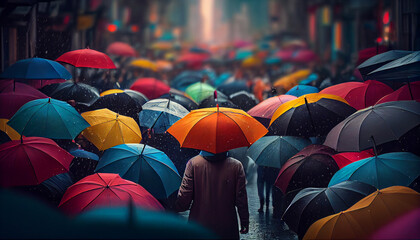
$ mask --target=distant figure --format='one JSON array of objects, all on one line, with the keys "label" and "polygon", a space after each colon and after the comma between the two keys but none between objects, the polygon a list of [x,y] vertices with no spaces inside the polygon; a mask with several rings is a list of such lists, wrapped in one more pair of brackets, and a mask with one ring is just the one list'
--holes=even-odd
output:
[{"label": "distant figure", "polygon": [[[260,201],[260,207],[257,212],[263,212],[264,210],[264,205],[266,202],[266,210],[270,209],[269,208],[270,200],[270,196],[271,190],[280,170],[276,168],[262,166],[258,166],[257,171],[257,184],[258,194]],[[264,191],[265,189],[265,193],[264,195]],[[273,198],[273,202],[274,204],[274,200]],[[274,209],[274,205],[273,203],[273,207]]]},{"label": "distant figure", "polygon": [[212,230],[222,238],[235,239],[239,239],[239,232],[236,209],[237,207],[241,225],[241,233],[244,234],[248,233],[249,225],[249,217],[246,187],[246,178],[242,164],[237,160],[227,156],[227,152],[217,154],[213,154],[203,151],[196,156],[188,161],[175,205],[175,210],[181,212],[190,209],[189,219],[195,221]]}]

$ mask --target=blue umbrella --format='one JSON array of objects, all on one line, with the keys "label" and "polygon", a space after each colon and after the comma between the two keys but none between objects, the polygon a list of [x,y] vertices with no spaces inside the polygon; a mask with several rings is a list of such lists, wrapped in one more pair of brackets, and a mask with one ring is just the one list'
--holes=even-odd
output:
[{"label": "blue umbrella", "polygon": [[317,80],[319,76],[317,76],[319,75],[315,73],[311,73],[307,78],[299,82],[299,85],[308,85]]},{"label": "blue umbrella", "polygon": [[374,186],[379,189],[397,185],[402,186],[409,186],[416,178],[420,176],[420,157],[412,153],[406,152],[392,152],[360,160],[350,164],[337,171],[330,181],[329,186],[332,186],[338,183],[348,180],[357,180]]},{"label": "blue umbrella", "polygon": [[183,72],[177,75],[171,82],[171,87],[182,91],[185,91],[188,86],[197,82],[199,82],[201,81],[203,77],[203,73],[198,71],[183,71]]},{"label": "blue umbrella", "polygon": [[73,182],[69,174],[70,173],[63,173],[58,175],[57,175],[50,178],[41,183],[44,186],[52,193],[50,194],[58,195],[62,196],[69,186],[70,187],[73,183]]},{"label": "blue umbrella", "polygon": [[76,149],[68,152],[75,157],[90,159],[92,160],[99,161],[99,156],[91,152],[86,151],[81,149]]},{"label": "blue umbrella", "polygon": [[31,101],[22,106],[8,122],[6,123],[22,135],[27,136],[35,136],[56,139],[74,139],[81,131],[90,126],[74,108],[65,102],[50,98],[43,99],[39,99]]},{"label": "blue umbrella", "polygon": [[281,63],[281,59],[278,57],[273,56],[268,58],[264,61],[266,64],[277,64]]},{"label": "blue umbrella", "polygon": [[319,92],[318,88],[312,86],[302,85],[297,85],[292,88],[285,94],[289,95],[293,95],[294,96],[299,97],[303,95],[313,93],[317,93]]},{"label": "blue umbrella", "polygon": [[248,155],[254,160],[257,165],[270,167],[281,168],[284,163],[291,157],[307,146],[312,142],[305,138],[288,136],[264,136],[256,142],[249,147],[248,151]]},{"label": "blue umbrella", "polygon": [[253,52],[248,50],[238,50],[235,55],[235,60],[243,60],[253,55]]},{"label": "blue umbrella", "polygon": [[139,120],[140,126],[145,128],[152,129],[156,133],[164,133],[169,127],[189,113],[189,111],[179,104],[169,99],[155,99],[146,103],[142,106],[143,110],[139,114]]},{"label": "blue umbrella", "polygon": [[198,53],[205,53],[209,54],[211,53],[207,50],[199,47],[191,47],[189,51],[191,52]]},{"label": "blue umbrella", "polygon": [[137,183],[142,186],[155,197],[159,199],[163,199],[166,198],[178,189],[181,183],[181,178],[173,162],[168,158],[166,154],[152,147],[141,144],[121,144],[106,150],[104,154],[101,158],[94,172],[117,173],[123,178]]},{"label": "blue umbrella", "polygon": [[229,72],[225,72],[221,74],[215,79],[215,86],[217,87],[221,85],[231,77],[233,75]]},{"label": "blue umbrella", "polygon": [[221,84],[217,89],[217,90],[228,96],[238,92],[243,91],[249,92],[249,89],[245,81],[233,81],[233,82]]},{"label": "blue umbrella", "polygon": [[21,60],[12,65],[3,72],[0,76],[0,78],[13,79],[65,79],[67,80],[72,78],[72,76],[62,65],[57,62],[46,59],[40,58],[31,58],[27,59]]}]

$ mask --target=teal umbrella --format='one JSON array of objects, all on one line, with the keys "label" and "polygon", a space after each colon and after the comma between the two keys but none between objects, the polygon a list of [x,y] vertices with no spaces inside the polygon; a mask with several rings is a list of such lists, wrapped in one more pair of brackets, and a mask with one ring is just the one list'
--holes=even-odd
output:
[{"label": "teal umbrella", "polygon": [[8,122],[7,124],[17,131],[20,134],[26,136],[35,136],[56,139],[74,139],[81,131],[90,126],[76,110],[72,106],[65,102],[50,98],[43,99],[39,99],[31,101],[23,105]]},{"label": "teal umbrella", "polygon": [[152,147],[141,144],[121,144],[106,150],[104,154],[101,158],[94,172],[111,173],[117,173],[123,178],[137,183],[141,185],[157,199],[162,199],[166,198],[178,189],[181,183],[181,178],[173,162],[168,158],[166,154],[159,150]]},{"label": "teal umbrella", "polygon": [[379,189],[387,188],[387,187],[399,185],[400,186],[409,186],[414,180],[420,176],[420,157],[412,153],[406,152],[392,152],[360,160],[350,164],[337,171],[330,181],[329,187],[347,180],[354,180],[363,182],[374,186]]}]

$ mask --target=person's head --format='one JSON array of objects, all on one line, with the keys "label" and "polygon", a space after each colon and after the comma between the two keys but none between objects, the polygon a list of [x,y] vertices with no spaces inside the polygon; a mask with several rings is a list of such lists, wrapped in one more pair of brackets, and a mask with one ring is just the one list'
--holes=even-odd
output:
[{"label": "person's head", "polygon": [[203,150],[198,154],[200,155],[205,159],[208,161],[212,162],[221,161],[225,160],[228,156],[228,152],[216,153],[218,154],[211,153]]}]

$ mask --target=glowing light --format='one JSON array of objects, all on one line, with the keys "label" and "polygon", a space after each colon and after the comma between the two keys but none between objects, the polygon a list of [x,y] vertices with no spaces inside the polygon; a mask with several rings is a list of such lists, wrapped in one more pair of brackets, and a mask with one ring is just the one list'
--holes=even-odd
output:
[{"label": "glowing light", "polygon": [[138,32],[139,30],[139,29],[138,25],[132,25],[130,29],[131,29],[132,32]]},{"label": "glowing light", "polygon": [[213,0],[201,0],[200,9],[202,20],[203,30],[203,36],[205,41],[211,41],[212,39],[213,18],[213,12],[214,4]]},{"label": "glowing light", "polygon": [[117,30],[117,26],[114,24],[108,24],[107,29],[109,32],[116,32]]},{"label": "glowing light", "polygon": [[310,39],[311,41],[315,41],[316,37],[316,17],[314,12],[312,12],[311,14],[310,12],[309,19],[309,23]]},{"label": "glowing light", "polygon": [[382,42],[382,38],[380,37],[379,36],[376,40],[377,43],[381,43]]},{"label": "glowing light", "polygon": [[389,24],[390,20],[390,18],[389,11],[385,11],[387,12],[384,12],[383,19],[383,24]]},{"label": "glowing light", "polygon": [[390,31],[390,27],[388,26],[387,25],[384,29],[385,34],[386,33],[389,33]]},{"label": "glowing light", "polygon": [[334,27],[335,39],[335,49],[340,50],[342,49],[342,23],[340,22],[336,22]]}]

